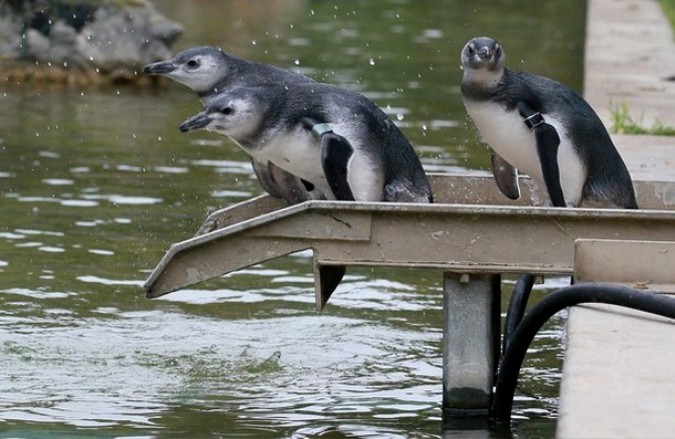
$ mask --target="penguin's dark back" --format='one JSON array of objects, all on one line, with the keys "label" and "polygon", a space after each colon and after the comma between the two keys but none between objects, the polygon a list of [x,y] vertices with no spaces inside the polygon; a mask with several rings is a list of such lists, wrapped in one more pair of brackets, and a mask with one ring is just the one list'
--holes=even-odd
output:
[{"label": "penguin's dark back", "polygon": [[311,83],[315,82],[312,78],[290,70],[275,66],[250,61],[222,52],[223,59],[228,65],[228,74],[214,86],[214,90],[223,90],[233,86],[260,86],[265,85],[269,86],[299,83]]},{"label": "penguin's dark back", "polygon": [[381,108],[360,93],[329,84],[316,83],[314,84],[295,84],[279,88],[278,101],[270,104],[269,117],[278,120],[286,120],[293,125],[300,123],[303,117],[310,117],[321,123],[347,123],[357,129],[361,142],[367,148],[361,152],[370,156],[372,161],[383,167],[386,184],[396,180],[407,181],[416,186],[417,192],[432,194],[422,166],[414,149],[405,136]]},{"label": "penguin's dark back", "polygon": [[431,195],[430,187],[420,161],[413,147],[405,136],[395,124],[384,112],[380,107],[364,96],[356,92],[349,92],[344,94],[340,93],[338,100],[332,104],[343,112],[347,111],[346,117],[358,117],[361,123],[363,139],[367,139],[368,147],[372,149],[372,156],[375,161],[382,157],[386,184],[396,180],[406,181],[410,184],[416,184],[424,186],[416,188],[420,192],[427,192]]},{"label": "penguin's dark back", "polygon": [[515,96],[526,97],[528,104],[542,113],[551,115],[560,121],[566,132],[561,134],[569,138],[587,168],[589,177],[584,187],[584,198],[610,201],[620,207],[629,208],[637,208],[630,175],[606,128],[597,114],[586,100],[569,87],[551,79],[513,70],[505,69],[505,79],[511,87],[500,87],[503,96],[499,97],[507,108],[512,109],[518,104]]}]

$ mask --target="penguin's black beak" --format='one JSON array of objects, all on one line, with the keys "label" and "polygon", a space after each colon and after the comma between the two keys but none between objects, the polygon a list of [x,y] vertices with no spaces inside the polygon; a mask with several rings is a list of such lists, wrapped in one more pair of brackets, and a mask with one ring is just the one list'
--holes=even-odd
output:
[{"label": "penguin's black beak", "polygon": [[208,126],[213,120],[210,116],[209,116],[203,112],[191,117],[182,123],[178,129],[182,132],[187,132],[195,130],[202,129]]},{"label": "penguin's black beak", "polygon": [[160,61],[162,62],[157,62],[149,64],[143,67],[143,71],[145,74],[154,75],[162,75],[170,73],[176,69],[176,65],[170,61]]},{"label": "penguin's black beak", "polygon": [[476,53],[481,60],[488,60],[492,57],[492,52],[489,47],[485,46],[483,46],[478,49]]}]

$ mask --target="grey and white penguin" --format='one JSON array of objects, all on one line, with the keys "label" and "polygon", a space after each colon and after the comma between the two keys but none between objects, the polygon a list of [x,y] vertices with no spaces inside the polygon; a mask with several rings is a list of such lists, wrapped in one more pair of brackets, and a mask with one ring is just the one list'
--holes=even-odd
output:
[{"label": "grey and white penguin", "polygon": [[[146,74],[164,76],[184,85],[196,92],[203,102],[216,95],[233,87],[272,85],[315,82],[310,78],[292,71],[269,65],[248,61],[227,53],[213,46],[199,46],[184,50],[170,60],[157,62],[146,65],[143,70]],[[319,199],[324,198],[323,194],[306,182],[302,182],[299,178],[270,163],[252,159],[251,163],[255,173],[264,189],[272,196],[285,199],[289,204],[294,204],[310,199]]]},{"label": "grey and white penguin", "polygon": [[553,205],[557,207],[576,207],[582,204],[632,209],[637,207],[632,181],[627,169],[602,122],[588,103],[573,90],[549,78],[510,69],[504,66],[505,54],[501,45],[494,38],[478,37],[470,40],[461,51],[462,74],[461,93],[467,111],[485,141],[493,151],[492,168],[499,188],[508,198],[517,199],[520,194],[517,179],[517,170],[524,172],[534,179],[540,187],[545,187]]},{"label": "grey and white penguin", "polygon": [[[372,102],[360,94],[332,85],[315,83],[303,84],[233,88],[208,100],[202,112],[186,120],[179,128],[184,132],[199,129],[205,129],[226,135],[258,161],[272,163],[311,183],[331,199],[365,201],[414,202],[426,203],[432,202],[432,194],[426,175],[412,146],[392,121]],[[343,277],[346,268],[342,266],[321,266],[319,270],[319,283],[322,299],[326,302]]]},{"label": "grey and white penguin", "polygon": [[202,112],[186,120],[180,127],[181,131],[205,129],[229,136],[250,155],[260,161],[268,161],[313,184],[330,199],[365,201],[414,202],[427,203],[432,201],[432,194],[425,172],[412,146],[401,132],[379,107],[362,95],[338,86],[315,83],[256,87],[240,87],[227,90],[208,100]]}]

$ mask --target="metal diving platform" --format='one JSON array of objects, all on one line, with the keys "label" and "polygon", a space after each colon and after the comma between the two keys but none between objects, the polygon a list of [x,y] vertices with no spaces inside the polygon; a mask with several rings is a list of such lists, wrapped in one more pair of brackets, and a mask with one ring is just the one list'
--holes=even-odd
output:
[{"label": "metal diving platform", "polygon": [[323,288],[323,266],[379,266],[438,269],[444,274],[443,407],[446,415],[487,414],[500,350],[500,278],[501,274],[572,275],[574,271],[575,243],[578,239],[648,241],[675,241],[675,183],[671,181],[634,181],[640,210],[565,208],[546,207],[530,179],[520,178],[521,198],[515,201],[508,200],[499,191],[492,177],[485,172],[466,175],[429,174],[436,203],[432,204],[310,201],[291,206],[266,194],[211,213],[194,237],[172,245],[144,284],[148,297],[154,298],[234,271],[300,251],[311,250],[313,254],[316,303],[318,310],[325,306],[331,294]]}]

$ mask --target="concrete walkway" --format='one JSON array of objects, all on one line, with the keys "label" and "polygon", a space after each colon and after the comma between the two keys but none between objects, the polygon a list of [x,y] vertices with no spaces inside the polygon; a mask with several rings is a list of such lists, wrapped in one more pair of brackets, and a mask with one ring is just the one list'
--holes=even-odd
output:
[{"label": "concrete walkway", "polygon": [[[568,321],[566,354],[563,366],[557,436],[563,438],[675,438],[675,373],[671,370],[675,360],[675,321],[603,304],[572,307]],[[612,104],[626,103],[631,115],[642,118],[646,127],[658,122],[675,127],[675,45],[671,29],[656,0],[588,0],[585,72],[585,96],[607,125],[611,126],[610,109]],[[575,278],[580,281],[603,281],[620,282],[657,292],[673,293],[675,282],[675,243],[622,243],[623,248],[610,241],[578,246],[575,258]],[[612,135],[634,179],[672,181],[675,192],[675,137]],[[666,276],[665,285],[656,285],[654,276]],[[652,245],[650,255],[644,252],[644,246]],[[624,278],[630,272],[631,280]],[[576,272],[583,267],[585,273]]]},{"label": "concrete walkway", "polygon": [[[584,95],[608,128],[612,126],[611,107],[626,103],[629,113],[636,119],[642,118],[642,125],[649,127],[658,122],[675,128],[675,47],[672,29],[657,0],[588,0],[585,58]],[[675,137],[612,135],[634,179],[643,180],[675,180]]]},{"label": "concrete walkway", "polygon": [[589,0],[586,33],[584,92],[586,98],[607,125],[611,125],[610,108],[625,101],[631,114],[638,118],[642,116],[645,126],[651,126],[657,121],[675,128],[675,46],[669,22],[663,13],[657,0]]}]

